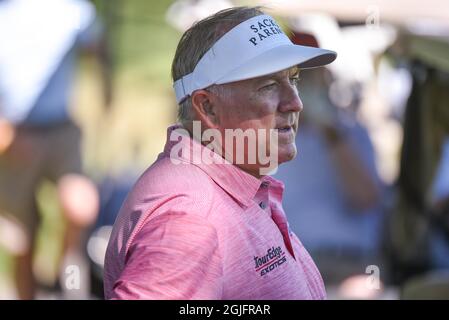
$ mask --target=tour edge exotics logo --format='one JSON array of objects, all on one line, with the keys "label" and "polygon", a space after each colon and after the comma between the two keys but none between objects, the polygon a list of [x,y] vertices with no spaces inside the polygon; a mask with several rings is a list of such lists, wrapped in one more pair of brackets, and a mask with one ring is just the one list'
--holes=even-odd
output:
[{"label": "tour edge exotics logo", "polygon": [[272,247],[268,249],[266,254],[262,256],[254,256],[255,270],[257,272],[262,276],[272,271],[282,264],[286,262],[286,258],[285,253],[280,246],[276,247]]}]

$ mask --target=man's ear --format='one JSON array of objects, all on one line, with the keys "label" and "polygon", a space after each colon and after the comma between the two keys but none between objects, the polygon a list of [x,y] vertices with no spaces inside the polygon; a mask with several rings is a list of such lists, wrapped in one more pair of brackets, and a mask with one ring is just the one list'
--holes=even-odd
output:
[{"label": "man's ear", "polygon": [[192,110],[195,114],[197,119],[201,120],[208,128],[216,128],[218,124],[218,120],[216,107],[215,98],[212,93],[206,90],[197,90],[193,92],[191,98],[193,110]]}]

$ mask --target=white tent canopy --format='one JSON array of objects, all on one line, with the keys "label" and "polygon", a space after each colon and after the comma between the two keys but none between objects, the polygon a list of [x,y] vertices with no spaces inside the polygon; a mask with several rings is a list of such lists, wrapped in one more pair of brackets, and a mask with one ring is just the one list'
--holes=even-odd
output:
[{"label": "white tent canopy", "polygon": [[322,0],[318,1],[314,0],[291,0],[257,1],[249,1],[254,5],[265,5],[274,13],[283,16],[296,16],[303,13],[311,13],[315,12],[326,13],[335,17],[340,20],[365,21],[374,17],[377,13],[379,20],[391,23],[405,25],[419,21],[431,21],[449,27],[449,1],[445,0],[355,0]]}]

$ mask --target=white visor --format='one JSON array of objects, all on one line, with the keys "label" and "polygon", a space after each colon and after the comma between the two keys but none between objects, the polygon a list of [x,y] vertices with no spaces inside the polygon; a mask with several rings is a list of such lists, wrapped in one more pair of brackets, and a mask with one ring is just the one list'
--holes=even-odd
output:
[{"label": "white visor", "polygon": [[175,81],[174,86],[177,102],[181,102],[196,90],[203,89],[215,84],[221,84],[259,77],[284,70],[293,66],[297,66],[303,69],[321,66],[328,64],[335,60],[337,54],[333,51],[312,47],[296,45],[285,35],[273,18],[267,15],[259,15],[243,22],[233,28],[219,39],[204,55],[197,64],[193,72]]}]

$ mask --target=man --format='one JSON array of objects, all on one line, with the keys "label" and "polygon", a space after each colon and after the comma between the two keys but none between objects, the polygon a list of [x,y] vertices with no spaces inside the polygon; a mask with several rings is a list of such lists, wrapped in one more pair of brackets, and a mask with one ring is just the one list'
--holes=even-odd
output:
[{"label": "man", "polygon": [[[14,258],[14,275],[18,298],[31,299],[35,297],[36,282],[33,273],[33,256],[39,221],[36,193],[42,181],[47,179],[57,184],[58,203],[65,222],[64,230],[63,253],[60,258],[60,271],[65,275],[63,264],[74,264],[74,260],[82,251],[82,233],[96,218],[98,203],[98,193],[92,182],[82,174],[81,151],[81,131],[71,119],[69,109],[69,95],[75,70],[76,51],[81,47],[90,49],[97,42],[94,7],[88,2],[80,0],[45,0],[33,2],[22,0],[0,0],[0,115],[0,245],[5,246]],[[88,274],[87,270],[81,269],[82,283]]]},{"label": "man", "polygon": [[268,176],[278,164],[292,159],[296,156],[295,138],[299,114],[302,108],[296,85],[299,68],[315,67],[332,62],[336,56],[334,52],[321,49],[293,45],[274,20],[257,8],[238,7],[221,11],[197,23],[186,32],[181,39],[173,62],[172,71],[181,125],[168,128],[168,140],[164,150],[157,160],[140,178],[123,204],[110,239],[105,259],[105,296],[109,299],[321,299],[326,297],[321,277],[312,260],[296,236],[290,231],[281,205],[283,188],[282,183]]}]

